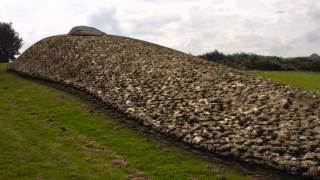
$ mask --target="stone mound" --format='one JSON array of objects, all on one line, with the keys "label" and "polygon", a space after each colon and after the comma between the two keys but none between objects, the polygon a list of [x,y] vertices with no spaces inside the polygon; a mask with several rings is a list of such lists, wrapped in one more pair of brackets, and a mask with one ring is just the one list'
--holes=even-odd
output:
[{"label": "stone mound", "polygon": [[68,34],[68,35],[83,36],[102,36],[106,34],[106,33],[103,32],[95,28],[86,26],[75,26],[77,27],[73,27]]},{"label": "stone mound", "polygon": [[294,174],[301,174],[311,176],[319,176],[320,170],[320,98],[319,94],[290,87],[259,78],[245,72],[237,70],[151,43],[124,37],[107,35],[99,37],[95,36],[78,36],[62,35],[44,39],[35,44],[27,50],[15,61],[10,65],[10,69],[23,74],[65,84],[90,93],[145,125],[182,141],[207,150],[213,153],[284,170]]}]

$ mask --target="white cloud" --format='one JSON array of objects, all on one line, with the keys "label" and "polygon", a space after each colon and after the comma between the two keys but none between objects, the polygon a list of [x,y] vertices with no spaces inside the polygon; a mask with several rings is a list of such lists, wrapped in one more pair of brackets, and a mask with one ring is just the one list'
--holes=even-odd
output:
[{"label": "white cloud", "polygon": [[99,29],[102,29],[107,32],[113,34],[121,34],[122,30],[121,31],[120,23],[117,17],[117,11],[116,9],[112,7],[113,8],[102,8],[93,14],[89,16],[88,23],[91,26],[95,27]]},{"label": "white cloud", "polygon": [[201,0],[197,1],[185,0],[112,0],[108,1],[98,0],[87,1],[83,0],[51,0],[47,1],[37,0],[2,0],[0,8],[0,21],[11,22],[24,40],[24,48],[45,37],[53,35],[66,33],[75,25],[92,25],[108,33],[133,37],[149,41],[194,54],[198,54],[217,49],[227,53],[231,53],[243,51],[269,55],[292,56],[305,56],[315,52],[319,54],[320,40],[319,36],[320,24],[320,1],[314,0],[302,0],[298,1],[282,0],[230,0],[226,1],[214,0]]}]

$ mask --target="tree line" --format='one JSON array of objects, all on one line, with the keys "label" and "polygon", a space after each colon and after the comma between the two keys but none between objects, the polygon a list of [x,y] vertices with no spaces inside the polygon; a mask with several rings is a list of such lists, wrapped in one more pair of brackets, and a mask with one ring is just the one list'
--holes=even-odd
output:
[{"label": "tree line", "polygon": [[301,57],[285,58],[274,56],[267,56],[259,55],[251,53],[245,53],[225,54],[216,50],[204,54],[199,56],[199,57],[222,64],[230,66],[238,69],[247,70],[257,70],[280,71],[320,71],[320,57],[315,54],[309,57]]}]

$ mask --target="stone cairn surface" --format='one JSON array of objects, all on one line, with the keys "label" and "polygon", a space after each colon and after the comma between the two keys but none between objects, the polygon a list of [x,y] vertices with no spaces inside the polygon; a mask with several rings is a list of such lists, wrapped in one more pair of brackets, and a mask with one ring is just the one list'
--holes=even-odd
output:
[{"label": "stone cairn surface", "polygon": [[154,44],[130,38],[109,35],[99,36],[83,36],[61,35],[44,39],[35,44],[24,52],[17,60],[10,64],[9,69],[29,76],[57,82],[83,90],[95,96],[104,102],[111,105],[144,125],[189,144],[205,149],[213,153],[276,168],[293,174],[320,177],[320,95],[314,92],[305,91],[269,81],[244,72],[211,62],[180,52]]}]

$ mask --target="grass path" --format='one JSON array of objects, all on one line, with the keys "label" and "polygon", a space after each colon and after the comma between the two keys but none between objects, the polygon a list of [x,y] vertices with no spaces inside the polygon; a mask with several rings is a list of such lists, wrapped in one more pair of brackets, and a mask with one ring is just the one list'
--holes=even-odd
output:
[{"label": "grass path", "polygon": [[276,81],[280,82],[301,88],[304,88],[312,90],[320,91],[320,72],[309,72],[291,71],[253,71],[254,74]]},{"label": "grass path", "polygon": [[136,178],[165,179],[248,179],[242,172],[215,164],[186,151],[159,142],[138,132],[94,109],[86,102],[75,96],[18,76],[5,71],[6,65],[0,63],[0,179],[132,179]]}]

